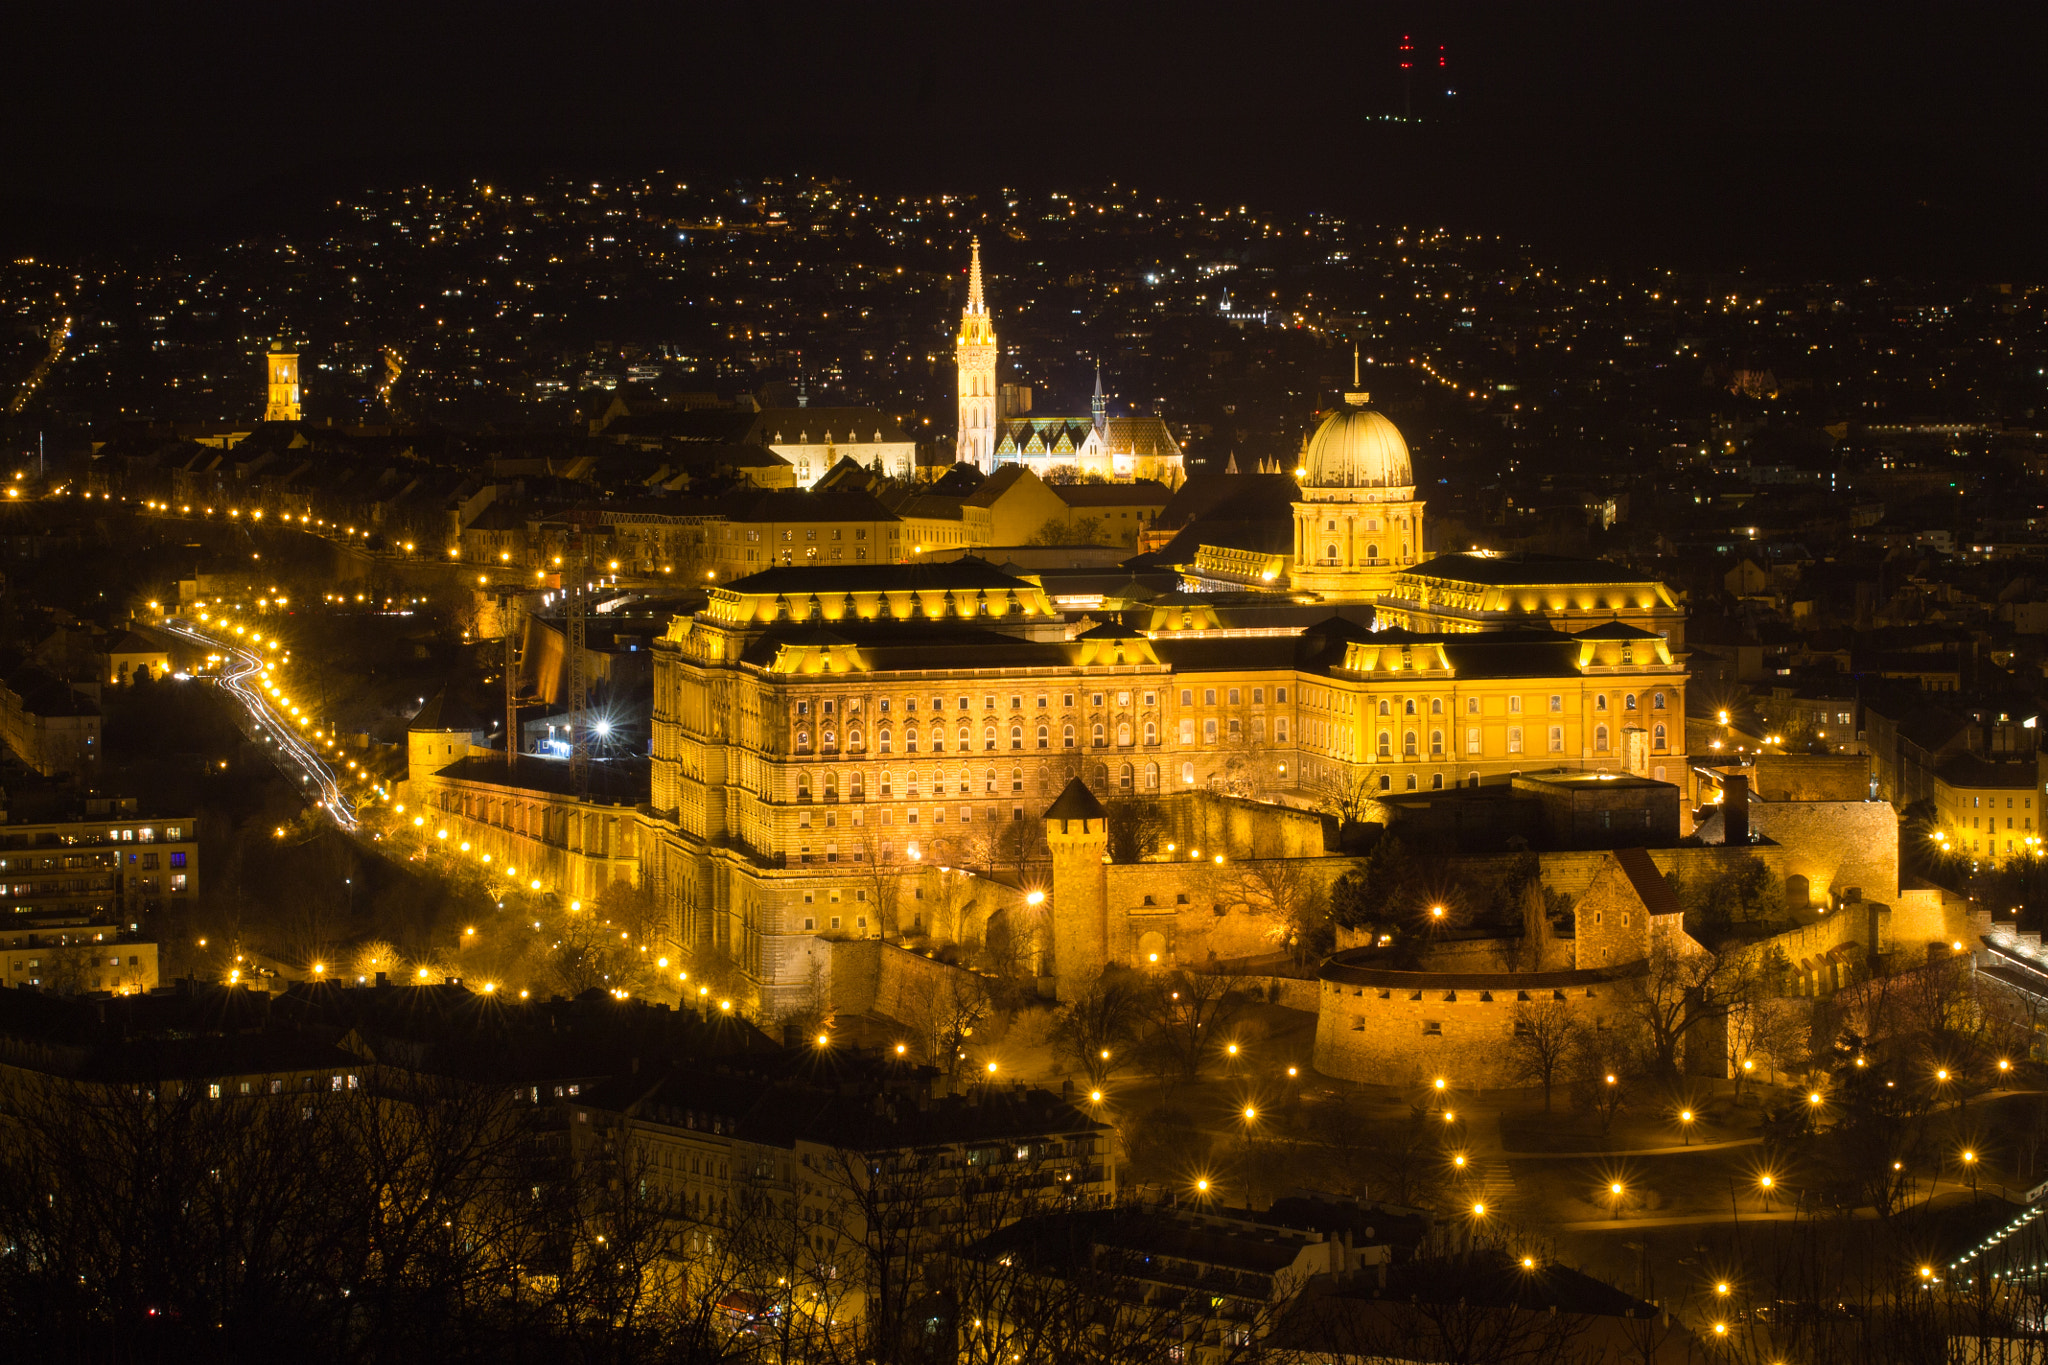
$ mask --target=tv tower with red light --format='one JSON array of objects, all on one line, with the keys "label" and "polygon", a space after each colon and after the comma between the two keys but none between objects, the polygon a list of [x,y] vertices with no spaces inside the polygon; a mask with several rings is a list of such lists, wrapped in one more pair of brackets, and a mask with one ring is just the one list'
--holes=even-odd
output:
[{"label": "tv tower with red light", "polygon": [[[1418,44],[1411,34],[1402,34],[1397,45],[1396,55],[1403,96],[1403,120],[1414,120],[1413,94],[1420,70],[1433,69],[1437,71],[1439,80],[1448,80],[1447,45],[1435,44],[1433,53],[1424,45]],[[1454,96],[1456,92],[1446,85],[1442,93],[1446,98]]]}]

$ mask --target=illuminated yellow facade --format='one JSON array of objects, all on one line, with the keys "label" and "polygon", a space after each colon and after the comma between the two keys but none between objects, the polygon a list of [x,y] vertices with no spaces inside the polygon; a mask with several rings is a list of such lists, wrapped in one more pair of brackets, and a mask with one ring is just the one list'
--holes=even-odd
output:
[{"label": "illuminated yellow facade", "polygon": [[273,422],[298,422],[301,418],[297,352],[285,350],[282,342],[273,344],[267,355],[267,404],[263,420]]},{"label": "illuminated yellow facade", "polygon": [[993,473],[997,408],[997,341],[985,299],[977,238],[972,245],[968,299],[964,308],[956,341],[959,413],[959,425],[954,461],[973,465],[984,473]]},{"label": "illuminated yellow facade", "polygon": [[1685,611],[1664,583],[1606,562],[1537,555],[1474,553],[1444,555],[1399,572],[1376,601],[1377,619],[1386,626],[1418,631],[1457,633],[1543,626],[1572,631],[1602,621],[1620,621],[1656,634],[1683,650]]},{"label": "illuminated yellow facade", "polygon": [[1424,558],[1424,502],[1417,497],[1408,445],[1392,422],[1368,405],[1366,393],[1349,393],[1342,407],[1325,418],[1305,445],[1296,474],[1301,496],[1294,506],[1292,587],[1331,600],[1372,601],[1388,588],[1398,573]]},{"label": "illuminated yellow facade", "polygon": [[[1207,608],[1153,607],[1159,633],[1111,624],[1075,632],[1036,583],[970,560],[945,564],[773,570],[716,588],[705,612],[676,622],[656,647],[651,814],[640,857],[684,944],[726,951],[757,991],[751,1006],[775,1016],[807,1009],[815,940],[838,918],[842,933],[979,933],[940,921],[938,903],[918,898],[938,864],[956,870],[1018,864],[1047,805],[1077,775],[1104,799],[1202,788],[1299,805],[1324,805],[1336,794],[1427,791],[1531,769],[1600,769],[1675,780],[1682,757],[1685,672],[1663,641],[1612,623],[1576,635],[1544,630],[1442,636],[1373,631],[1335,617],[1309,628],[1224,628]],[[1016,891],[981,879],[970,898],[983,919]]]}]

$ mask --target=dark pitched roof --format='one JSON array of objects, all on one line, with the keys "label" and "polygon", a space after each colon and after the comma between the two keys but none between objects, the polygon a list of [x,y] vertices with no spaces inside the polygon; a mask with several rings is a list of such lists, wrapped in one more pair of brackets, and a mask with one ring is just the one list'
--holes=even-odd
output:
[{"label": "dark pitched roof", "polygon": [[886,564],[858,564],[773,567],[732,582],[725,587],[735,592],[792,596],[828,595],[857,591],[940,591],[1029,589],[1030,583],[1003,573],[985,560],[971,555],[938,563]]},{"label": "dark pitched roof", "polygon": [[1044,814],[1044,819],[1065,821],[1078,820],[1106,820],[1106,810],[1079,777],[1073,778]]},{"label": "dark pitched roof", "polygon": [[1491,586],[1511,586],[1583,583],[1638,583],[1654,581],[1653,576],[1608,561],[1522,552],[1498,555],[1450,554],[1429,559],[1408,572],[1418,576]]},{"label": "dark pitched roof", "polygon": [[[577,791],[570,763],[521,753],[509,768],[501,754],[465,757],[439,770],[438,776],[451,780],[468,781],[559,795],[577,795]],[[592,800],[612,805],[637,805],[648,801],[651,790],[651,761],[640,756],[593,761],[589,766],[589,789]]]},{"label": "dark pitched roof", "polygon": [[1233,520],[1293,519],[1292,503],[1300,497],[1298,484],[1286,474],[1250,474],[1196,473],[1178,489],[1168,501],[1154,524],[1163,528],[1179,528],[1222,510]]},{"label": "dark pitched roof", "polygon": [[482,719],[464,704],[451,698],[446,687],[433,694],[407,724],[410,731],[461,732],[475,733],[489,729],[489,722]]},{"label": "dark pitched roof", "polygon": [[1628,878],[1647,910],[1654,915],[1682,915],[1683,907],[1665,877],[1657,870],[1646,851],[1640,848],[1625,848],[1614,851],[1613,856]]},{"label": "dark pitched roof", "polygon": [[1164,506],[1172,498],[1172,491],[1156,480],[1144,479],[1123,483],[1091,483],[1049,484],[1051,491],[1070,507],[1078,508],[1107,506]]},{"label": "dark pitched roof", "polygon": [[1628,641],[1661,639],[1657,633],[1626,624],[1617,620],[1575,632],[1577,638],[1592,640],[1619,640]]}]

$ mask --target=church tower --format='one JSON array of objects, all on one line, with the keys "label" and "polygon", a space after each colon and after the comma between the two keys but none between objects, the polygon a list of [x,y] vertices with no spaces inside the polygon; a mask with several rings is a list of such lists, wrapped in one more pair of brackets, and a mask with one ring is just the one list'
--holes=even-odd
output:
[{"label": "church tower", "polygon": [[973,240],[968,297],[956,343],[956,364],[958,373],[959,423],[955,455],[956,461],[971,464],[985,473],[993,472],[995,447],[997,342],[985,301],[977,238]]},{"label": "church tower", "polygon": [[298,377],[298,357],[295,351],[285,351],[283,342],[273,342],[267,357],[268,395],[264,420],[268,422],[297,422],[301,420]]},{"label": "church tower", "polygon": [[1096,367],[1094,389],[1091,401],[1091,418],[1094,431],[1106,440],[1107,430],[1106,399],[1102,388],[1099,362]]}]

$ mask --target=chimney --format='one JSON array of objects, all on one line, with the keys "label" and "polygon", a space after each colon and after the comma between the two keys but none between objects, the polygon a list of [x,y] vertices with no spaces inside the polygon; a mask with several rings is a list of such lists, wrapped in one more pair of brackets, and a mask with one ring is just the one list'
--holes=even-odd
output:
[{"label": "chimney", "polygon": [[1724,844],[1729,845],[1747,845],[1750,841],[1748,802],[1749,798],[1749,779],[1743,774],[1731,774],[1725,780],[1723,786],[1723,798]]}]

